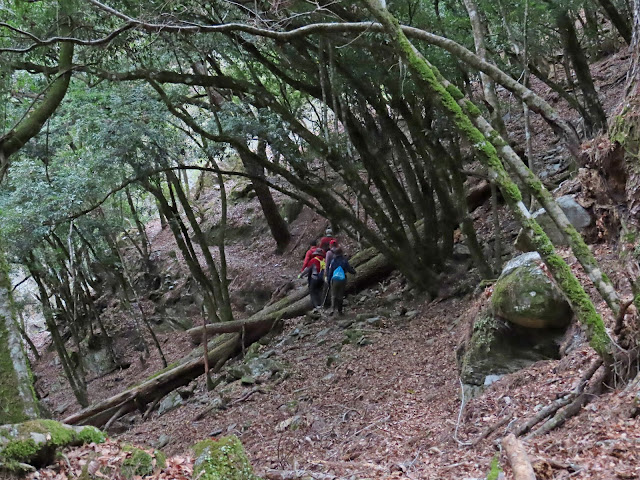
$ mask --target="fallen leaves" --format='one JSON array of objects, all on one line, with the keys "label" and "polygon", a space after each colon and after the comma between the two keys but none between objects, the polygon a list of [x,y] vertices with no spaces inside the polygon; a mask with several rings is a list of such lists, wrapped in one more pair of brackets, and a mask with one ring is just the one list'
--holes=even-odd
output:
[{"label": "fallen leaves", "polygon": [[[91,444],[64,450],[58,461],[54,464],[30,474],[27,478],[31,480],[67,480],[81,478],[93,478],[115,480],[125,480],[120,471],[123,461],[130,456],[132,452],[124,450],[122,444],[112,440],[108,440],[103,444]],[[165,467],[159,467],[155,465],[154,473],[143,478],[151,480],[190,480],[193,472],[193,459],[186,454],[167,458]],[[132,480],[141,480],[143,476],[135,475]],[[153,450],[144,449],[153,456]]]}]

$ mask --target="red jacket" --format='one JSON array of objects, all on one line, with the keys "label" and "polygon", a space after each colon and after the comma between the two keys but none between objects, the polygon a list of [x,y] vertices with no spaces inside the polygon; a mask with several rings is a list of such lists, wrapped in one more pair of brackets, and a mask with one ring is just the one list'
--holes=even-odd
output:
[{"label": "red jacket", "polygon": [[315,251],[318,247],[314,246],[313,246],[306,252],[303,265],[301,271],[302,271],[308,266],[310,261],[312,258]]},{"label": "red jacket", "polygon": [[324,261],[324,256],[316,255],[309,262],[306,268],[302,272],[302,276],[314,275],[318,275],[323,269],[321,261]]},{"label": "red jacket", "polygon": [[331,241],[336,239],[333,237],[326,236],[321,238],[319,244],[319,248],[321,248],[326,251],[329,250]]}]

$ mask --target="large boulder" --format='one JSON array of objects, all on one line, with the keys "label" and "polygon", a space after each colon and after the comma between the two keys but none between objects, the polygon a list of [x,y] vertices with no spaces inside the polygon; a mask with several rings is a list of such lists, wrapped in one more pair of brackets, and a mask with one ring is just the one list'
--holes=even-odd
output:
[{"label": "large boulder", "polygon": [[99,430],[91,426],[73,426],[64,424],[51,420],[32,420],[20,424],[0,425],[0,479],[3,470],[18,471],[29,465],[37,467],[51,463],[55,457],[55,453],[60,449],[70,445],[79,445],[92,442],[101,444],[105,439],[105,435]]},{"label": "large boulder", "polygon": [[109,340],[106,336],[99,334],[94,335],[84,342],[85,345],[84,360],[86,368],[92,373],[98,376],[102,376],[115,370],[117,367],[110,352]]},{"label": "large boulder", "polygon": [[[570,194],[556,198],[556,202],[564,212],[570,222],[578,231],[582,231],[592,224],[592,220],[591,216]],[[544,208],[542,208],[533,213],[533,217],[540,225],[553,243],[557,246],[563,246],[567,245],[564,237]],[[521,230],[515,242],[516,248],[521,251],[533,251],[528,232]]]},{"label": "large boulder", "polygon": [[491,303],[495,315],[517,325],[530,328],[562,328],[567,326],[570,322],[572,315],[571,307],[560,290],[543,269],[540,256],[535,252],[530,252],[515,258],[508,262],[493,288]]},{"label": "large boulder", "polygon": [[516,325],[494,316],[489,307],[485,305],[474,319],[471,337],[458,352],[458,358],[461,380],[465,385],[475,387],[482,387],[487,384],[487,377],[492,378],[497,376],[515,372],[541,360],[559,358],[559,348],[564,335],[564,329],[534,329]]}]

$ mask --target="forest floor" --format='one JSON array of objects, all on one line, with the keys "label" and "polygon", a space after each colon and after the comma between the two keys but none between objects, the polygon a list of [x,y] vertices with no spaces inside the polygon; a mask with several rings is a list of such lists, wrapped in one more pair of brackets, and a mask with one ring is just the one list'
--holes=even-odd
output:
[{"label": "forest floor", "polygon": [[[542,361],[516,373],[504,376],[478,397],[462,402],[455,348],[465,339],[477,308],[491,293],[467,287],[469,259],[458,261],[444,280],[440,296],[433,301],[409,289],[398,274],[349,298],[344,317],[337,318],[324,314],[317,320],[301,317],[285,321],[284,329],[259,351],[284,366],[279,374],[261,384],[244,384],[239,380],[207,393],[203,378],[194,381],[196,391],[181,406],[160,416],[155,412],[144,422],[140,413],[131,414],[118,421],[108,444],[71,449],[60,463],[32,474],[31,478],[77,478],[86,464],[110,465],[128,455],[121,450],[124,443],[161,449],[170,456],[166,467],[152,478],[175,479],[190,478],[193,458],[189,447],[201,439],[234,433],[241,439],[258,476],[269,470],[320,472],[343,479],[485,479],[492,457],[500,454],[495,444],[510,423],[530,417],[541,408],[570,390],[596,354],[584,344],[560,360]],[[524,440],[525,449],[537,466],[538,479],[640,479],[640,418],[627,415],[637,393],[612,386],[610,391],[593,400],[580,414],[549,434]],[[271,291],[296,275],[309,240],[323,233],[327,222],[306,210],[291,224],[293,247],[281,256],[275,254],[266,226],[253,218],[258,216],[257,200],[238,200],[230,211],[230,226],[247,228],[226,249],[233,291],[252,289]],[[117,313],[117,301],[107,309],[122,351],[132,366],[92,380],[88,385],[92,402],[116,393],[161,369],[160,361],[152,347],[149,358],[144,358],[126,342],[131,330],[131,315]],[[36,388],[57,419],[78,410],[52,352],[45,350],[46,334],[34,336],[44,356],[35,366]],[[609,111],[615,108],[627,59],[622,52],[593,66]],[[149,226],[152,248],[167,273],[182,266],[169,253],[175,249],[169,231],[152,222]],[[186,334],[177,330],[158,333],[169,363],[185,355],[192,347]],[[592,248],[607,272],[624,292],[619,259],[604,238]],[[545,162],[554,163],[560,154],[545,126],[536,121],[533,127],[541,144],[535,147],[544,161],[544,152],[557,149]],[[473,212],[482,238],[487,242],[493,237],[487,205]],[[505,242],[511,242],[518,230],[505,212],[500,213]],[[351,321],[360,318],[380,317],[354,336]],[[202,414],[221,394],[228,407]],[[356,243],[338,233],[348,252],[355,252]],[[585,278],[567,251],[562,251],[580,278]],[[215,191],[203,199],[215,213]],[[245,318],[244,305],[236,305],[237,318]],[[518,124],[518,115],[513,114],[509,123]],[[196,313],[192,323],[202,322]],[[229,369],[243,360],[235,359]]]}]

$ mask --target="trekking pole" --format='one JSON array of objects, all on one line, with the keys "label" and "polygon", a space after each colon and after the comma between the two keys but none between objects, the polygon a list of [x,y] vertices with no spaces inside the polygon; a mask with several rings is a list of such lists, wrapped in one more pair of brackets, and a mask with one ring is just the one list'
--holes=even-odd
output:
[{"label": "trekking pole", "polygon": [[327,282],[327,289],[322,303],[322,307],[324,307],[326,303],[327,298],[330,290],[330,282]]}]

